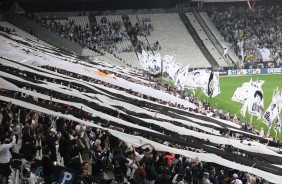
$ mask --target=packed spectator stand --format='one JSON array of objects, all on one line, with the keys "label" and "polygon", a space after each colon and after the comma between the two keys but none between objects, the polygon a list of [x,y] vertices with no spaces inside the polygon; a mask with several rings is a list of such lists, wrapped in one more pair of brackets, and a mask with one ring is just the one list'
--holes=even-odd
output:
[{"label": "packed spectator stand", "polygon": [[[98,79],[51,65],[30,66],[7,57],[1,53],[0,77],[1,81],[0,92],[1,117],[0,172],[2,183],[51,183],[57,181],[61,168],[75,173],[75,183],[157,183],[269,183],[259,175],[207,161],[201,161],[202,157],[188,156],[162,150],[158,143],[174,149],[186,150],[196,153],[214,153],[228,160],[234,157],[233,161],[245,164],[255,169],[265,169],[279,175],[280,170],[272,164],[282,165],[278,160],[281,146],[279,141],[259,137],[253,126],[249,126],[226,112],[211,108],[207,102],[199,101],[195,97],[168,86],[164,86],[159,82],[150,82],[143,78],[137,73],[128,71],[127,74],[104,64],[81,61],[72,55],[63,55],[64,62],[79,64],[88,68],[99,68],[99,74],[122,80],[165,93],[195,105],[195,108],[190,107],[160,99]],[[91,28],[86,24],[77,26],[75,18],[65,24],[54,21],[49,22],[39,19],[40,23],[68,38],[89,46],[94,43],[108,51],[115,47],[107,45],[121,42],[124,32],[117,22],[106,23],[110,29],[100,26]],[[214,141],[214,137],[236,140],[238,144],[244,142],[246,147],[257,146],[263,150],[270,146],[275,152],[270,159],[269,154],[255,153],[250,149],[243,150],[235,145],[223,144]],[[88,29],[97,29],[107,35],[108,33],[113,36],[108,40],[91,40],[91,44],[87,38],[92,34]],[[39,41],[35,47],[36,54],[44,58],[47,50],[57,52],[59,51]],[[8,28],[4,24],[0,29],[2,38],[15,39],[17,44],[20,39],[14,36],[13,27]],[[144,23],[142,26],[155,30],[151,32],[145,28],[139,29],[138,36],[144,34],[149,37],[158,27],[152,27]],[[148,143],[139,142],[135,145],[126,142],[134,136],[144,137]],[[117,132],[126,133],[125,139],[119,137]],[[30,47],[27,56],[33,52],[27,41],[23,44]],[[221,128],[209,125],[214,120]],[[180,133],[169,130],[175,126],[179,129]],[[144,22],[154,21],[154,19],[144,18]],[[105,23],[105,18],[101,17],[101,23]],[[188,134],[181,132],[183,127]],[[110,100],[101,96],[106,94]],[[201,117],[211,118],[205,121]],[[203,137],[198,139],[197,133]],[[163,48],[166,43],[161,41]],[[118,32],[111,32],[111,28]],[[160,131],[165,135],[158,135]],[[132,23],[133,18],[128,16]],[[97,39],[102,35],[97,34]],[[54,53],[53,58],[57,57]]]},{"label": "packed spectator stand", "polygon": [[[240,56],[247,66],[262,67],[270,68],[273,67],[277,67],[281,65],[281,17],[281,7],[277,6],[267,7],[259,6],[251,10],[245,7],[241,7],[221,8],[222,9],[213,8],[207,11],[211,19],[217,28],[224,37],[225,41],[229,42],[233,48],[235,52]],[[268,48],[270,51],[270,58],[267,63],[263,61],[262,55],[259,51],[259,49]]]}]

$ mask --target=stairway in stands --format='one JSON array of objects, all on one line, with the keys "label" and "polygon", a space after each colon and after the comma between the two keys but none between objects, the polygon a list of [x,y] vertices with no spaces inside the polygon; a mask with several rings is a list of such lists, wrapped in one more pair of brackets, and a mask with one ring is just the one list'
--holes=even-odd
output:
[{"label": "stairway in stands", "polygon": [[219,65],[216,61],[212,56],[205,46],[203,42],[200,38],[196,31],[193,27],[186,15],[182,13],[179,14],[179,15],[185,26],[189,32],[195,42],[198,46],[200,50],[201,50],[203,54],[206,58],[212,67],[217,68],[219,67]]}]

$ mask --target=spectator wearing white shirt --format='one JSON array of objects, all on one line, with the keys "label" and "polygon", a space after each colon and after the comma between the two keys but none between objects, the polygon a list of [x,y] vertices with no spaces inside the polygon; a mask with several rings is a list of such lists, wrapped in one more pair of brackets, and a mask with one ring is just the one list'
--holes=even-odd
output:
[{"label": "spectator wearing white shirt", "polygon": [[39,184],[42,180],[43,179],[35,175],[36,168],[37,168],[35,163],[32,163],[30,169],[31,173],[30,171],[30,177],[28,178],[29,184]]},{"label": "spectator wearing white shirt", "polygon": [[16,142],[16,138],[14,134],[15,133],[11,133],[12,141],[11,143],[6,143],[7,140],[5,135],[1,135],[0,142],[0,178],[1,183],[6,183],[9,175],[11,174],[10,163],[10,161],[12,157],[9,149],[13,147],[14,146]]}]

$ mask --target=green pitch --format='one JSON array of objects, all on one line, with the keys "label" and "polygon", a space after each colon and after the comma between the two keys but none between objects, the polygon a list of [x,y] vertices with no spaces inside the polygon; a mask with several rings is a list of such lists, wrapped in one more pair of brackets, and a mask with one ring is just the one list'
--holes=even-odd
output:
[{"label": "green pitch", "polygon": [[[274,89],[277,87],[282,91],[282,75],[276,74],[271,75],[264,75],[242,76],[224,76],[220,77],[220,82],[221,94],[213,98],[209,98],[205,96],[202,92],[198,91],[197,90],[196,95],[199,99],[208,101],[212,107],[222,108],[224,112],[229,111],[233,117],[235,113],[238,118],[242,119],[246,122],[250,122],[250,117],[247,111],[246,116],[244,119],[241,115],[240,110],[243,104],[236,102],[232,101],[231,99],[237,87],[241,87],[244,82],[249,82],[251,78],[255,81],[256,80],[263,80],[266,82],[262,86],[263,91],[264,95],[264,111],[267,109],[271,101]],[[266,134],[267,130],[267,126],[260,120],[257,120],[257,118],[253,116],[252,124],[255,125],[256,129],[259,130],[263,127]],[[270,133],[272,137],[275,137],[275,133],[272,126]],[[282,134],[276,136],[278,139],[282,140]]]}]

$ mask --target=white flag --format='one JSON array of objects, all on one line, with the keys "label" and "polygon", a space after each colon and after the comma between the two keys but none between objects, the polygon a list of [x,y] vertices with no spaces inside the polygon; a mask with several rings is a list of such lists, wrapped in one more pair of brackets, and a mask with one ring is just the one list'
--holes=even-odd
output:
[{"label": "white flag", "polygon": [[148,60],[148,53],[147,55],[146,51],[142,50],[142,54],[141,54],[137,52],[138,57],[139,61],[139,65],[141,69],[145,69],[143,68],[146,67],[146,64]]},{"label": "white flag", "polygon": [[184,90],[185,83],[187,79],[189,71],[189,65],[187,65],[187,66],[180,70],[179,71],[177,74],[176,78],[175,83],[180,89]]},{"label": "white flag", "polygon": [[275,119],[279,117],[280,115],[281,99],[280,93],[279,92],[277,88],[274,92],[271,103],[265,112],[262,118],[262,121],[270,128]]},{"label": "white flag", "polygon": [[153,68],[154,68],[154,57],[155,59],[154,54],[153,56],[150,52],[148,55],[148,59],[144,67],[144,68],[147,72],[148,70],[150,74],[151,73]]},{"label": "white flag", "polygon": [[261,118],[264,106],[263,103],[264,98],[263,97],[263,92],[261,88],[262,84],[263,86],[264,81],[257,81],[255,82],[251,79],[249,83],[244,83],[242,87],[237,88],[232,98],[233,101],[237,101],[243,103],[243,105],[240,111],[240,112],[244,118],[247,110],[248,110],[249,114],[256,116],[259,118]]},{"label": "white flag", "polygon": [[166,54],[163,58],[163,73],[167,73],[167,72],[170,67],[171,64],[172,66],[173,58],[174,57],[167,55]]},{"label": "white flag", "polygon": [[181,65],[177,63],[175,63],[175,61],[173,57],[174,56],[165,55],[165,57],[163,59],[163,71],[164,77],[175,82],[176,77],[177,73],[181,68]]},{"label": "white flag", "polygon": [[263,61],[269,61],[271,52],[270,51],[268,48],[263,48],[258,50],[260,51],[260,52],[262,56]]},{"label": "white flag", "polygon": [[220,92],[219,79],[219,72],[216,72],[210,71],[210,75],[208,79],[207,85],[203,89],[204,94],[208,97],[214,97],[218,95],[221,91]]},{"label": "white flag", "polygon": [[241,102],[239,103],[244,103],[247,99],[248,92],[248,88],[250,84],[250,82],[246,82],[241,86],[243,87],[238,87],[234,93],[231,99],[233,100],[231,101]]},{"label": "white flag", "polygon": [[276,136],[278,134],[280,134],[281,130],[281,120],[279,115],[278,118],[277,117],[274,127],[274,131],[276,132]]},{"label": "white flag", "polygon": [[264,99],[263,92],[261,87],[264,82],[265,81],[255,81],[257,82],[252,82],[248,92],[249,93],[249,97],[248,98],[250,103],[248,103],[248,110],[250,115],[256,116],[260,119],[262,115],[264,107]]}]

